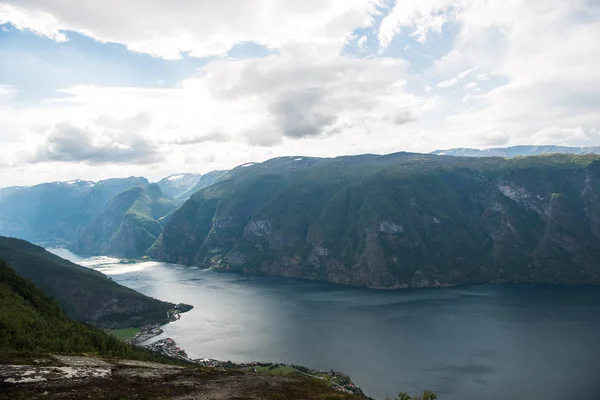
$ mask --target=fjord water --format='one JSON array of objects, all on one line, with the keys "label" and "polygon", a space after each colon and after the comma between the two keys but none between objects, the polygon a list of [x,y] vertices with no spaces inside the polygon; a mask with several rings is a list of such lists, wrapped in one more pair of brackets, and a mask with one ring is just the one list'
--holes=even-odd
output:
[{"label": "fjord water", "polygon": [[62,249],[49,249],[56,254],[105,273],[121,284],[162,300],[192,304],[195,308],[179,320],[164,327],[164,337],[173,337],[194,359],[203,357],[237,361],[265,360],[299,364],[314,368],[339,370],[348,374],[370,395],[380,400],[401,390],[415,393],[427,388],[438,391],[441,400],[476,399],[600,399],[600,343],[600,287],[527,285],[494,285],[390,291],[379,291],[290,279],[229,274],[155,262],[123,264],[106,257],[81,259]]}]

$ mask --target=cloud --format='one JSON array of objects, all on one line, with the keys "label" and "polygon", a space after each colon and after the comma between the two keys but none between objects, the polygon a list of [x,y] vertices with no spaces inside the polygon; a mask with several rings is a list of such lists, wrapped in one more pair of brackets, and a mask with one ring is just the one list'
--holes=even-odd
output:
[{"label": "cloud", "polygon": [[465,109],[455,105],[446,118],[449,141],[467,143],[476,137],[468,134],[474,125],[482,132],[508,132],[510,144],[546,144],[599,145],[598,137],[581,133],[600,127],[600,116],[597,100],[600,96],[600,58],[590,48],[590,44],[600,41],[600,8],[589,7],[588,1],[576,0],[566,3],[556,0],[502,3],[494,2],[466,2],[458,19],[461,25],[453,50],[436,62],[430,74],[446,74],[478,68],[479,90],[473,83],[467,88],[482,91],[476,96],[469,96]]},{"label": "cloud", "polygon": [[461,80],[473,73],[476,69],[477,68],[470,68],[464,71],[463,71],[456,76],[457,79],[460,80]]},{"label": "cloud", "polygon": [[[324,156],[405,150],[428,151],[438,148],[527,144],[600,145],[600,60],[592,44],[600,42],[600,8],[591,0],[537,0],[508,2],[469,0],[433,0],[388,2],[381,0],[331,0],[299,2],[182,1],[174,8],[163,2],[135,0],[120,2],[109,0],[103,8],[90,12],[91,2],[5,0],[0,7],[0,20],[57,40],[66,39],[72,29],[102,41],[122,43],[132,50],[177,59],[184,50],[195,56],[225,53],[239,41],[253,42],[278,50],[262,58],[240,59],[211,58],[200,69],[173,85],[170,76],[159,88],[82,86],[61,88],[60,96],[24,106],[15,102],[15,87],[4,86],[5,101],[0,101],[0,157],[8,164],[37,148],[37,163],[26,167],[29,174],[43,174],[48,169],[42,160],[62,160],[51,167],[69,174],[69,162],[104,174],[114,170],[108,162],[96,169],[90,167],[111,159],[130,159],[130,171],[191,169],[222,168],[281,155],[298,154]],[[421,66],[411,57],[417,53],[431,58],[433,64]],[[370,53],[376,42],[391,57]],[[137,147],[142,155],[127,157],[128,148]],[[1,181],[14,179],[0,171]],[[399,36],[399,46],[389,46]],[[416,51],[401,51],[407,45]]]},{"label": "cloud", "polygon": [[17,88],[11,85],[0,84],[0,102],[7,101],[13,98],[14,98],[17,93]]},{"label": "cloud", "polygon": [[367,36],[362,36],[358,39],[357,43],[358,47],[362,49],[362,47],[363,49],[368,41],[368,40]]},{"label": "cloud", "polygon": [[451,79],[440,82],[436,85],[437,87],[442,88],[450,87],[454,86],[458,83],[458,79],[456,78],[451,78]]},{"label": "cloud", "polygon": [[442,27],[449,21],[455,18],[455,9],[459,9],[461,3],[454,0],[422,0],[420,1],[397,1],[389,13],[383,19],[379,27],[378,36],[381,51],[388,47],[395,36],[399,35],[405,27],[413,31],[408,34],[420,42],[425,42],[432,32],[441,33]]},{"label": "cloud", "polygon": [[229,135],[219,132],[212,132],[204,135],[198,136],[192,136],[173,139],[165,142],[165,143],[169,144],[180,145],[192,145],[204,143],[209,142],[213,142],[222,143],[230,141],[232,139]]},{"label": "cloud", "polygon": [[396,114],[393,118],[393,120],[394,124],[399,125],[403,125],[405,124],[416,120],[415,116],[409,111],[405,110],[406,111],[401,111]]},{"label": "cloud", "polygon": [[45,36],[58,42],[64,42],[68,40],[66,36],[61,30],[59,22],[52,14],[37,9],[19,8],[5,2],[0,4],[0,25],[10,23],[16,28],[20,30],[27,29],[41,36]]},{"label": "cloud", "polygon": [[90,164],[120,163],[143,164],[155,163],[162,160],[162,156],[157,147],[141,135],[131,132],[109,130],[102,125],[79,127],[67,122],[60,122],[51,127],[47,133],[45,142],[39,146],[29,161],[33,163],[52,161],[75,162],[82,162]]},{"label": "cloud", "polygon": [[302,90],[291,91],[283,93],[279,96],[270,104],[269,109],[270,113],[274,118],[283,135],[292,138],[301,138],[307,136],[316,136],[322,133],[326,127],[331,125],[336,121],[337,117],[335,111],[328,109],[325,103],[325,94],[323,90],[317,87],[313,87]]},{"label": "cloud", "polygon": [[231,127],[227,132],[242,131],[251,144],[271,146],[285,138],[294,140],[331,134],[351,126],[387,115],[399,107],[413,107],[421,101],[405,90],[406,62],[396,59],[369,60],[335,55],[322,56],[310,46],[293,45],[282,49],[281,55],[258,59],[233,62],[219,61],[208,65],[202,69],[202,78],[193,80],[193,85],[209,88],[211,98],[222,102],[246,117],[242,129]]},{"label": "cloud", "polygon": [[235,0],[207,1],[184,0],[178,2],[176,6],[166,1],[129,0],[125,2],[118,0],[105,0],[100,8],[93,2],[82,1],[68,2],[61,0],[4,0],[0,10],[0,21],[13,23],[18,29],[27,29],[56,40],[66,40],[65,31],[75,31],[103,42],[124,43],[130,50],[171,59],[179,58],[183,51],[198,57],[225,53],[237,43],[245,41],[261,44],[270,48],[277,48],[288,42],[309,42],[339,46],[347,40],[352,31],[358,27],[370,25],[383,0],[330,0],[282,1],[258,0],[252,2]]}]

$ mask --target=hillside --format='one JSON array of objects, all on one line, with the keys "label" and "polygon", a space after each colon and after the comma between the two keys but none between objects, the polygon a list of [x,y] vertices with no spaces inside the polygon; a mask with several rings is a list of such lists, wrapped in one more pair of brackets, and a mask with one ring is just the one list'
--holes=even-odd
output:
[{"label": "hillside", "polygon": [[114,197],[91,223],[80,229],[69,248],[76,253],[91,255],[109,255],[132,258],[142,256],[158,237],[163,230],[159,220],[177,207],[177,202],[164,196],[158,184],[149,185],[132,187]]},{"label": "hillside", "polygon": [[172,198],[175,198],[181,195],[195,186],[201,178],[203,176],[201,174],[189,173],[183,173],[181,174],[174,174],[164,178],[157,182],[157,184],[161,189],[165,196]]},{"label": "hillside", "polygon": [[579,147],[557,146],[550,145],[540,146],[531,146],[524,145],[518,146],[491,148],[481,150],[469,148],[457,148],[445,150],[436,150],[430,154],[455,156],[476,157],[518,157],[539,155],[546,154],[600,154],[600,147],[596,146],[590,147]]},{"label": "hillside", "polygon": [[47,294],[56,300],[64,312],[71,318],[105,328],[137,327],[152,323],[167,322],[167,312],[175,307],[175,305],[150,298],[114,282],[99,272],[77,265],[48,252],[43,248],[19,239],[0,237],[0,259],[9,263],[16,273],[25,278],[29,279]]},{"label": "hillside", "polygon": [[210,186],[218,181],[230,171],[224,170],[219,171],[212,171],[201,176],[198,180],[196,184],[179,195],[178,198],[186,200],[198,191]]},{"label": "hillside", "polygon": [[76,399],[83,398],[106,399],[139,398],[149,399],[196,398],[231,399],[249,396],[244,398],[329,399],[366,399],[365,395],[344,393],[334,390],[333,386],[305,376],[281,376],[269,373],[205,367],[171,360],[144,349],[127,344],[93,327],[71,320],[64,315],[56,302],[45,294],[32,283],[16,274],[5,262],[0,261],[0,352],[0,399]]},{"label": "hillside", "polygon": [[45,294],[32,283],[16,274],[4,261],[0,261],[0,327],[0,352],[3,358],[11,354],[26,353],[91,353],[108,356],[115,356],[139,359],[163,359],[159,356],[154,356],[148,351],[125,344],[114,337],[88,325],[71,320],[65,316],[56,302]]},{"label": "hillside", "polygon": [[236,168],[215,184],[198,192],[173,214],[150,253],[157,260],[242,272],[297,277],[379,288],[438,286],[491,282],[533,282],[600,283],[600,156],[559,155],[509,159],[495,158],[461,158],[444,156],[398,153],[384,156],[367,155],[329,159],[286,157]]},{"label": "hillside", "polygon": [[66,182],[59,182],[45,183],[29,187],[4,188],[0,190],[0,235],[17,237],[34,242],[64,243],[70,240],[82,224],[89,223],[115,195],[133,186],[148,184],[146,178],[131,177],[104,180],[96,183],[78,180]]}]

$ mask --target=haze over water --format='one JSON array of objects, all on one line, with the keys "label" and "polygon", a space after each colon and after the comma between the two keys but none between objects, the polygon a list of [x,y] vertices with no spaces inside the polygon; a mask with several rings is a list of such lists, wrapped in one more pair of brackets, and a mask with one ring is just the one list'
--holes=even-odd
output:
[{"label": "haze over water", "polygon": [[305,365],[312,368],[339,370],[348,374],[368,395],[380,399],[405,391],[415,393],[428,388],[438,392],[441,400],[486,399],[594,399],[600,397],[599,335],[600,331],[600,287],[527,285],[497,286],[493,285],[392,291],[376,291],[301,280],[228,274],[156,262],[121,264],[109,258],[82,259],[63,249],[48,249],[61,256],[101,271],[120,283],[158,299],[191,304],[195,308],[176,322],[166,325],[164,337],[173,337],[194,359],[203,357],[236,361],[273,361]]}]

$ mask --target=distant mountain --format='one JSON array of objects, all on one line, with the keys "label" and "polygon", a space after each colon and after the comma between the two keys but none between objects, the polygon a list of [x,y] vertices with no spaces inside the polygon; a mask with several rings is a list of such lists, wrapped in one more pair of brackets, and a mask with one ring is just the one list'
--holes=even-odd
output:
[{"label": "distant mountain", "polygon": [[600,283],[600,155],[560,155],[517,158],[469,158],[403,153],[382,156],[368,155],[324,159],[301,157],[284,157],[237,167],[211,186],[197,192],[172,215],[150,253],[157,260],[241,272],[297,277],[380,288],[438,286],[494,282]]},{"label": "distant mountain", "polygon": [[183,200],[186,200],[198,191],[207,187],[215,183],[229,172],[228,170],[222,170],[218,171],[213,171],[205,174],[201,176],[195,185],[180,194],[178,197]]},{"label": "distant mountain", "polygon": [[132,258],[142,256],[163,231],[159,220],[177,207],[178,203],[174,200],[164,196],[158,184],[150,184],[130,188],[115,196],[92,222],[81,229],[69,247],[73,252],[91,255],[109,255]]},{"label": "distant mountain", "polygon": [[173,198],[179,197],[180,195],[189,190],[196,185],[201,178],[202,174],[188,173],[184,173],[180,174],[174,174],[162,179],[156,183],[158,184],[165,196]]},{"label": "distant mountain", "polygon": [[492,148],[481,150],[469,148],[457,148],[445,150],[436,150],[430,154],[455,156],[478,157],[506,157],[529,156],[545,154],[600,154],[600,146],[588,147],[577,147],[555,146],[550,145],[546,146],[519,146]]},{"label": "distant mountain", "polygon": [[97,183],[78,180],[66,182],[59,182],[45,183],[28,187],[20,187],[0,189],[0,235],[19,237],[30,241],[41,242],[66,242],[70,240],[81,225],[91,221],[115,195],[129,188],[139,185],[148,185],[146,178],[137,177],[106,179]]},{"label": "distant mountain", "polygon": [[99,272],[78,265],[61,258],[40,247],[19,239],[0,237],[0,259],[5,261],[22,277],[29,279],[48,295],[54,298],[69,317],[105,328],[137,327],[152,323],[166,322],[168,310],[173,309],[174,305],[148,297],[118,284]]}]

